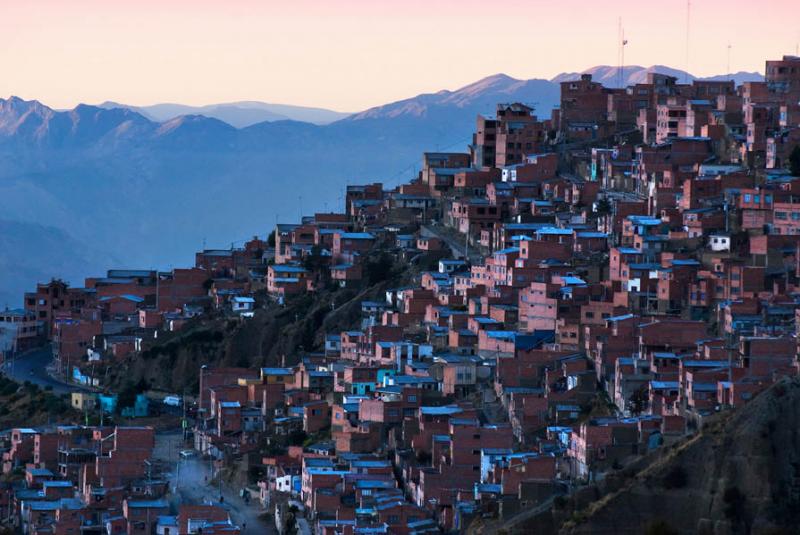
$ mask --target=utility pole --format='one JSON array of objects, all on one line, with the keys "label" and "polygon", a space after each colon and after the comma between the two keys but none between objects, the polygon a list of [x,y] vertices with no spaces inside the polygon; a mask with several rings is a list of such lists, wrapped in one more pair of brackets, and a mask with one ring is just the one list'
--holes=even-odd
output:
[{"label": "utility pole", "polygon": [[183,409],[182,421],[181,425],[182,425],[183,440],[185,444],[187,437],[187,430],[186,397],[186,389],[184,386],[183,393],[183,397],[182,401]]},{"label": "utility pole", "polygon": [[221,466],[220,468],[217,472],[218,485],[219,501],[221,504],[224,500],[224,499],[222,491],[222,477]]}]

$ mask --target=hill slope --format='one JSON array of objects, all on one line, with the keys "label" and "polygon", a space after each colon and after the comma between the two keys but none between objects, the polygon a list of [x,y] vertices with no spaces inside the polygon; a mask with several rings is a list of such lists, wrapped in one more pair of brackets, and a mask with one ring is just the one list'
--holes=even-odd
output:
[{"label": "hill slope", "polygon": [[[781,381],[738,410],[721,415],[718,420],[710,423],[696,436],[671,448],[663,448],[644,461],[642,470],[628,468],[610,476],[603,485],[604,492],[585,507],[572,514],[559,532],[566,534],[585,534],[698,533],[702,534],[795,533],[800,516],[800,402],[800,377]],[[556,517],[565,517],[563,512],[556,512]]]}]

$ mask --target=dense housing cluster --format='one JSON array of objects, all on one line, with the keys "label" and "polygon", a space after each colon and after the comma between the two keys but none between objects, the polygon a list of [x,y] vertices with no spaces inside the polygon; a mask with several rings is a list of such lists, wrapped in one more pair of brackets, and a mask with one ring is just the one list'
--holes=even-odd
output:
[{"label": "dense housing cluster", "polygon": [[[495,116],[479,116],[468,153],[425,152],[420,173],[409,182],[387,190],[381,183],[347,186],[342,213],[319,213],[292,224],[278,224],[269,240],[254,239],[241,248],[201,251],[193,268],[164,272],[115,270],[76,289],[54,280],[25,295],[25,309],[0,315],[3,323],[15,323],[18,346],[46,337],[54,343],[59,371],[75,382],[103,387],[94,369],[141,351],[157,332],[180,330],[190,318],[220,309],[247,322],[262,307],[285,306],[298,296],[339,288],[365,288],[383,252],[408,269],[429,262],[410,285],[388,288],[380,298],[361,302],[360,320],[346,331],[325,333],[324,346],[285,357],[296,364],[262,368],[202,367],[192,445],[200,454],[224,462],[255,454],[263,470],[257,483],[259,500],[284,528],[291,511],[319,534],[386,533],[433,533],[463,530],[475,517],[505,519],[532,511],[642,454],[691,434],[717,412],[739,407],[780,377],[798,372],[797,329],[800,257],[800,57],[767,62],[765,82],[699,81],[681,85],[674,77],[651,73],[645,82],[622,89],[607,89],[587,75],[561,84],[561,106],[543,120],[523,103],[498,104]],[[37,504],[22,497],[36,491],[56,514],[56,533],[61,533],[61,515],[90,517],[103,454],[103,430],[94,429],[83,465],[37,487],[36,475],[50,466],[37,454],[19,454],[23,442],[46,434],[14,429],[4,468],[26,463],[31,486],[9,495],[24,523],[38,527]],[[143,531],[128,523],[129,534],[155,530],[158,508]],[[122,505],[126,519],[137,498],[134,492]],[[114,444],[132,432],[119,428]]]}]

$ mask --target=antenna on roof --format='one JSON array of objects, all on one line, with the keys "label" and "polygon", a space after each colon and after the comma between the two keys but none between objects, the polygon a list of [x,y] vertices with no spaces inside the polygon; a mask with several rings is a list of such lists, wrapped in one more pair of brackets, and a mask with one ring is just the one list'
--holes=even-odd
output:
[{"label": "antenna on roof", "polygon": [[689,58],[690,38],[690,22],[691,4],[691,0],[687,0],[686,24],[686,28],[685,59],[685,64],[684,83],[688,83]]},{"label": "antenna on roof", "polygon": [[617,39],[618,49],[618,68],[617,77],[618,81],[617,85],[621,88],[622,80],[622,67],[623,59],[622,61],[623,47],[622,42],[623,38],[622,29],[622,20],[620,16],[618,19],[618,35]]},{"label": "antenna on roof", "polygon": [[617,76],[618,80],[617,85],[620,88],[624,88],[625,83],[624,70],[624,63],[625,65],[624,57],[625,47],[628,42],[625,38],[624,31],[622,24],[622,18],[619,16],[618,23],[618,71]]},{"label": "antenna on roof", "polygon": [[728,43],[727,48],[727,69],[726,71],[729,78],[730,79],[732,79],[731,67],[730,63],[731,53],[732,44]]},{"label": "antenna on roof", "polygon": [[622,36],[621,47],[622,51],[621,54],[621,58],[622,62],[620,70],[620,87],[624,87],[625,83],[624,71],[625,59],[625,47],[628,43],[628,41],[625,37],[624,28],[622,30]]}]

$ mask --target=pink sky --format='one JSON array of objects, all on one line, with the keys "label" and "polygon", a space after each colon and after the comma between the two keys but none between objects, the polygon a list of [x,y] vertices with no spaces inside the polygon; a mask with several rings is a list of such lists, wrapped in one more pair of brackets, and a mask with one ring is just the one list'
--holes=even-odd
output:
[{"label": "pink sky", "polygon": [[[663,64],[685,69],[686,0],[645,1],[509,0],[279,0],[0,0],[0,96],[16,95],[59,107],[110,100],[139,105],[173,101],[196,105],[239,100],[252,100],[326,107],[343,111],[354,111],[421,93],[456,88],[498,71],[520,78],[549,78],[563,71],[575,71],[599,64],[617,64],[617,19],[622,15],[627,39],[626,64]],[[692,6],[689,71],[697,75],[723,74],[726,70],[728,42],[731,46],[731,70],[763,71],[764,59],[794,53],[800,34],[796,21],[800,0],[694,0]]]}]

